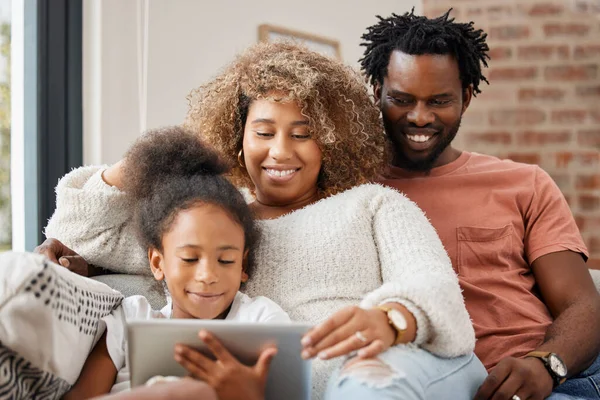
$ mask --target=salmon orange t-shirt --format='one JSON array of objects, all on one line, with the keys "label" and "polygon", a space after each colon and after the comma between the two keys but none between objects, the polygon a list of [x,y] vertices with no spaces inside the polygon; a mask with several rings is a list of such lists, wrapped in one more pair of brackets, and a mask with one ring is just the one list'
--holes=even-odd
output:
[{"label": "salmon orange t-shirt", "polygon": [[402,191],[423,210],[437,231],[451,259],[463,290],[466,306],[473,322],[477,339],[475,353],[489,370],[507,356],[520,357],[533,350],[542,343],[548,327],[554,319],[540,297],[530,265],[536,259],[549,253],[568,250],[580,253],[587,259],[587,251],[565,198],[548,174],[537,166],[518,163],[475,153],[463,152],[455,162],[433,169],[427,176],[390,166],[382,183]]}]

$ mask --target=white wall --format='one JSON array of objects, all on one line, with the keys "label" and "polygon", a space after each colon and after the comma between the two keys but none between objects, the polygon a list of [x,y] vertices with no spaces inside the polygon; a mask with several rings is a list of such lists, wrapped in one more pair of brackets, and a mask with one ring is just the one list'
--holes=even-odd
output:
[{"label": "white wall", "polygon": [[[366,27],[376,22],[375,15],[389,16],[392,12],[403,13],[414,6],[417,12],[421,11],[421,0],[305,0],[301,2],[286,0],[220,0],[216,1],[192,0],[84,0],[84,160],[86,164],[111,163],[118,160],[143,129],[181,123],[187,110],[186,96],[191,89],[209,80],[240,51],[258,41],[258,25],[265,23],[329,37],[340,41],[342,56],[346,62],[358,67],[357,61],[361,56],[360,37]],[[139,91],[146,69],[146,96]],[[148,23],[145,30],[143,20]]]}]

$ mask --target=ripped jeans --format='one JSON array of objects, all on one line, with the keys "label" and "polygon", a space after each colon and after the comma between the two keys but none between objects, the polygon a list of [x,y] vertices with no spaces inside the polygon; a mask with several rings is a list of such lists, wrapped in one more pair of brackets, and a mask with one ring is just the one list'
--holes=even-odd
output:
[{"label": "ripped jeans", "polygon": [[451,359],[440,358],[424,350],[410,346],[396,346],[379,355],[377,359],[363,360],[356,362],[351,359],[338,371],[331,378],[327,389],[326,400],[399,399],[409,400],[436,399],[471,400],[486,377],[487,373],[484,367],[477,357],[473,354]]}]

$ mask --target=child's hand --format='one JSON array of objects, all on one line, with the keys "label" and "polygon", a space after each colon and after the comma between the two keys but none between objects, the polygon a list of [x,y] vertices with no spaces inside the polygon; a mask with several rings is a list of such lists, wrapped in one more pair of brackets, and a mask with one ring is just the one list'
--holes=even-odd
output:
[{"label": "child's hand", "polygon": [[199,336],[217,359],[213,361],[196,350],[184,345],[177,345],[175,349],[175,360],[181,364],[188,371],[192,377],[202,380],[211,386],[217,392],[219,400],[232,400],[242,399],[263,400],[270,363],[277,352],[277,348],[271,347],[263,350],[255,366],[246,366],[241,363],[225,349],[221,343],[209,332],[203,330],[199,332]]}]

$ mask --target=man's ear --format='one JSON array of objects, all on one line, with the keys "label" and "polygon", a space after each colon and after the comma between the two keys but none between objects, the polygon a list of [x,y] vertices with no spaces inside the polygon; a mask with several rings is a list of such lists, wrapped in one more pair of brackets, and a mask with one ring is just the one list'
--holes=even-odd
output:
[{"label": "man's ear", "polygon": [[164,271],[164,260],[163,256],[159,250],[155,248],[149,248],[148,253],[148,257],[150,262],[150,266],[153,274],[156,280],[160,281],[164,280],[165,276]]},{"label": "man's ear", "polygon": [[376,106],[379,107],[380,107],[381,103],[381,99],[382,85],[378,82],[376,82],[373,86],[374,101]]},{"label": "man's ear", "polygon": [[463,97],[462,112],[464,115],[464,113],[467,109],[469,107],[473,94],[473,87],[474,86],[470,85],[468,87],[463,90]]},{"label": "man's ear", "polygon": [[248,281],[249,277],[247,273],[248,265],[248,259],[249,249],[246,249],[243,256],[242,265],[242,269],[241,282],[244,283]]}]

